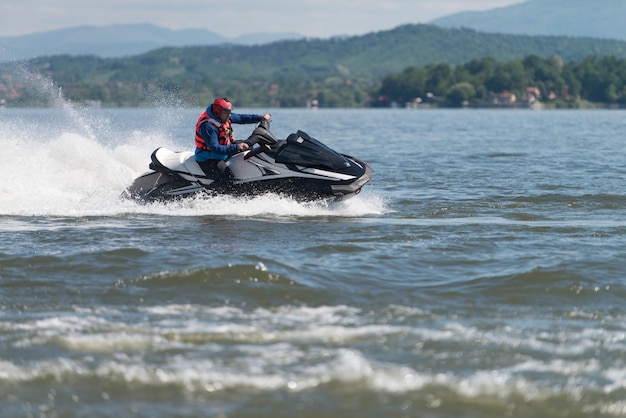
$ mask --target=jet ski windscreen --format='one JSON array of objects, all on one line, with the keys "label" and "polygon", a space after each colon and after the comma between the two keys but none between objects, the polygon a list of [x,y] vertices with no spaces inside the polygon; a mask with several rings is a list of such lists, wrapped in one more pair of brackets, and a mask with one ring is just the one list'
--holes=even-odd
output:
[{"label": "jet ski windscreen", "polygon": [[293,164],[310,167],[324,167],[333,170],[340,170],[350,166],[350,164],[346,158],[331,149],[316,139],[301,131],[297,131],[297,133],[289,135],[285,143],[278,151],[275,159],[276,163]]}]

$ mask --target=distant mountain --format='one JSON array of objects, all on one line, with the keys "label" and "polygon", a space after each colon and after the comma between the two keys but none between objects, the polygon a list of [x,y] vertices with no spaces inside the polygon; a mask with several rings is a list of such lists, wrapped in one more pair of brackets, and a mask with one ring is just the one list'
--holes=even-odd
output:
[{"label": "distant mountain", "polygon": [[93,55],[105,58],[111,58],[135,55],[163,47],[204,46],[223,44],[252,45],[257,44],[265,44],[281,40],[304,38],[296,33],[269,33],[244,35],[231,39],[210,31],[201,29],[173,30],[150,24],[119,24],[99,27],[95,26],[81,26],[13,37],[0,37],[0,61],[19,60],[43,56],[62,55]]},{"label": "distant mountain", "polygon": [[279,41],[286,40],[292,40],[303,39],[304,36],[294,33],[251,33],[238,36],[227,41],[229,43],[240,45],[258,45],[267,44]]},{"label": "distant mountain", "polygon": [[523,3],[485,11],[457,13],[434,20],[429,23],[446,28],[468,28],[483,32],[510,34],[537,35],[553,35],[607,39],[626,40],[626,1],[622,0],[530,0]]}]

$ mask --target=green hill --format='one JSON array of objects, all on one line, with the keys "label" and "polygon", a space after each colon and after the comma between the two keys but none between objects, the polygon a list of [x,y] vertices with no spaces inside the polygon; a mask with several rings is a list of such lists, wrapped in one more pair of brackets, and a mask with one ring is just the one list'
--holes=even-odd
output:
[{"label": "green hill", "polygon": [[213,46],[164,48],[128,58],[112,59],[99,59],[91,57],[51,57],[36,59],[35,64],[50,64],[58,82],[70,81],[64,78],[76,78],[75,74],[67,72],[64,67],[75,68],[85,66],[93,70],[92,79],[142,80],[152,77],[179,79],[199,77],[210,80],[223,78],[252,79],[257,78],[264,79],[287,76],[318,78],[338,75],[359,77],[378,78],[404,69],[410,66],[424,66],[431,63],[445,62],[455,65],[489,56],[501,61],[532,55],[547,57],[557,55],[565,61],[578,61],[586,57],[611,55],[626,59],[626,41],[550,36],[505,35],[483,33],[468,29],[445,29],[429,25],[403,25],[392,30],[351,37],[326,39],[309,39],[277,42],[258,46]]},{"label": "green hill", "polygon": [[113,105],[137,104],[139,93],[149,88],[163,91],[192,105],[204,104],[215,95],[228,95],[241,105],[301,106],[308,100],[322,95],[330,106],[366,105],[373,88],[386,76],[415,66],[422,67],[432,63],[446,63],[457,65],[490,56],[499,61],[518,59],[531,55],[542,57],[559,56],[563,62],[579,61],[587,57],[613,56],[626,59],[626,42],[585,38],[488,34],[466,29],[445,29],[430,25],[403,25],[392,30],[342,38],[283,41],[257,46],[211,46],[164,48],[128,58],[111,58],[55,56],[37,58],[28,64],[30,71],[48,75],[64,90],[68,97],[76,100],[95,99]]}]

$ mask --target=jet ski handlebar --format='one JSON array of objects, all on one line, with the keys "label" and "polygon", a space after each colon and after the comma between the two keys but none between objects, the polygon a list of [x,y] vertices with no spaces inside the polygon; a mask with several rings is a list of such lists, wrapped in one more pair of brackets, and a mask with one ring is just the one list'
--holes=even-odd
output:
[{"label": "jet ski handlebar", "polygon": [[261,145],[270,146],[277,143],[277,140],[274,136],[269,129],[270,125],[270,121],[262,120],[252,133],[244,142],[248,144],[251,148],[257,144]]}]

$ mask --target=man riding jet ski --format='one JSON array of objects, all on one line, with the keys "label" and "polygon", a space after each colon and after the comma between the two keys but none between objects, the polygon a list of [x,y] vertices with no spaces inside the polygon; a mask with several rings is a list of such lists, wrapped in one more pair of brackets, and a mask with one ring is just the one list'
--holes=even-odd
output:
[{"label": "man riding jet ski", "polygon": [[140,202],[167,201],[192,196],[200,192],[219,193],[241,196],[246,195],[252,196],[270,192],[288,196],[298,200],[315,200],[320,199],[341,200],[356,195],[370,179],[373,171],[369,165],[362,161],[344,154],[338,153],[306,133],[299,130],[278,141],[269,130],[269,120],[263,120],[248,139],[243,141],[245,149],[216,164],[216,169],[207,173],[200,166],[191,151],[174,152],[165,148],[157,148],[151,155],[150,170],[139,177],[124,191],[123,196]]},{"label": "man riding jet ski", "polygon": [[195,136],[195,159],[206,174],[211,176],[217,172],[217,165],[220,161],[225,160],[234,154],[249,149],[248,143],[235,141],[232,125],[257,123],[263,121],[271,122],[271,115],[268,113],[264,115],[234,113],[232,105],[229,100],[220,96],[201,113],[196,123]]}]

